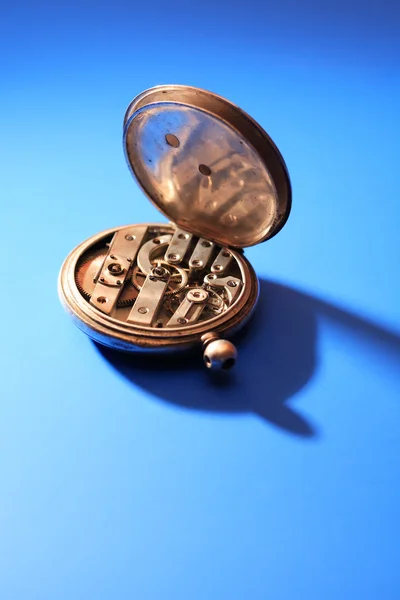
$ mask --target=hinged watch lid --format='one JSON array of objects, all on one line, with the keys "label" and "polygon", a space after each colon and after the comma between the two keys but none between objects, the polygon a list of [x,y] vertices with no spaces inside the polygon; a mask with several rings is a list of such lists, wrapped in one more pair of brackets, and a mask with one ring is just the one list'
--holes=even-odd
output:
[{"label": "hinged watch lid", "polygon": [[282,156],[265,131],[250,117],[238,107],[213,93],[187,86],[167,85],[152,88],[137,96],[128,107],[124,122],[124,146],[127,160],[134,176],[149,198],[164,215],[182,229],[225,246],[239,248],[255,245],[272,237],[282,228],[288,218],[291,206],[291,190],[289,176]]}]

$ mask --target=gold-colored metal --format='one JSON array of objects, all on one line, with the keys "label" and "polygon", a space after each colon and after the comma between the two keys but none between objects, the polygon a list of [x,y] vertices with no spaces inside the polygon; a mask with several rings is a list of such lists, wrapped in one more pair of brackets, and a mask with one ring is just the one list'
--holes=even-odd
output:
[{"label": "gold-colored metal", "polygon": [[252,314],[258,298],[258,280],[242,249],[270,238],[278,232],[288,218],[291,202],[290,184],[283,159],[266,133],[242,110],[215,94],[186,86],[161,86],[144,92],[129,105],[124,122],[124,143],[127,160],[134,175],[151,200],[171,221],[167,224],[139,224],[109,229],[91,237],[75,248],[65,260],[59,276],[59,293],[62,303],[82,330],[98,342],[122,350],[180,350],[203,345],[205,365],[211,369],[230,369],[238,357],[235,346],[224,338],[241,328]]}]

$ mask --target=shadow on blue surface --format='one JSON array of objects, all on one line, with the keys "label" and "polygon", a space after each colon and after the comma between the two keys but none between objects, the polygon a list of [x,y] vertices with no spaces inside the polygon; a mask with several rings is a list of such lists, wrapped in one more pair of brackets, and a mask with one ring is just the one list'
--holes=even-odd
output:
[{"label": "shadow on blue surface", "polygon": [[201,358],[201,351],[184,355],[144,355],[123,353],[95,344],[101,354],[120,374],[131,382],[157,397],[189,409],[230,413],[239,412],[252,412],[290,433],[305,437],[314,437],[318,433],[315,426],[286,402],[307,385],[315,373],[318,365],[317,330],[317,318],[323,316],[348,329],[350,334],[358,334],[396,354],[400,359],[400,337],[382,327],[332,305],[284,285],[269,281],[260,280],[260,299],[254,318],[236,338],[240,354],[238,362],[233,372],[215,374],[206,371]]}]

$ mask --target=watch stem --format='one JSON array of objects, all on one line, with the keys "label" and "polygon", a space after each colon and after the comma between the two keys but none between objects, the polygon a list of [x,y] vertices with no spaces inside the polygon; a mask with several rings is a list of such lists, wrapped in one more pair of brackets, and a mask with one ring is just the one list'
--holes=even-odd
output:
[{"label": "watch stem", "polygon": [[229,370],[235,365],[237,357],[237,351],[235,346],[230,341],[218,338],[217,334],[205,334],[202,339],[204,347],[204,352],[203,356],[206,367],[212,370]]}]

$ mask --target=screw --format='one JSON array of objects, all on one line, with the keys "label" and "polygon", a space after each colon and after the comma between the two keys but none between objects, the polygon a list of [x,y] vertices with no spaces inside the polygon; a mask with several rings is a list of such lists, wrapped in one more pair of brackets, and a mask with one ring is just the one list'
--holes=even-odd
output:
[{"label": "screw", "polygon": [[132,262],[132,258],[128,257],[126,258],[127,262],[130,262],[128,263]]},{"label": "screw", "polygon": [[103,282],[105,281],[104,277],[100,277],[100,281]]},{"label": "screw", "polygon": [[180,256],[177,254],[176,254],[173,253],[168,255],[168,260],[175,261],[179,260]]},{"label": "screw", "polygon": [[149,309],[146,307],[140,307],[139,306],[138,311],[141,314],[145,314],[147,313]]},{"label": "screw", "polygon": [[232,287],[236,287],[237,286],[237,282],[233,280],[229,280],[228,282],[228,286]]},{"label": "screw", "polygon": [[182,317],[181,317],[177,319],[178,323],[181,324],[186,324],[188,320],[186,318]]},{"label": "screw", "polygon": [[117,257],[115,255],[111,255],[110,258],[113,260],[117,260]]},{"label": "screw", "polygon": [[133,241],[135,238],[135,236],[131,235],[126,235],[125,238],[127,241]]},{"label": "screw", "polygon": [[191,302],[202,302],[206,301],[208,297],[208,293],[206,290],[202,289],[197,289],[199,290],[190,290],[187,294],[187,299]]},{"label": "screw", "polygon": [[152,268],[152,275],[156,277],[164,277],[168,274],[167,273],[166,269],[160,266],[159,266]]},{"label": "screw", "polygon": [[114,275],[118,275],[122,274],[124,270],[120,263],[112,263],[108,265],[108,269],[111,274]]},{"label": "screw", "polygon": [[121,285],[122,282],[119,280],[117,280],[116,284],[119,285]]},{"label": "screw", "polygon": [[201,267],[203,266],[203,262],[201,260],[197,260],[197,259],[192,261],[192,266],[195,267]]}]

